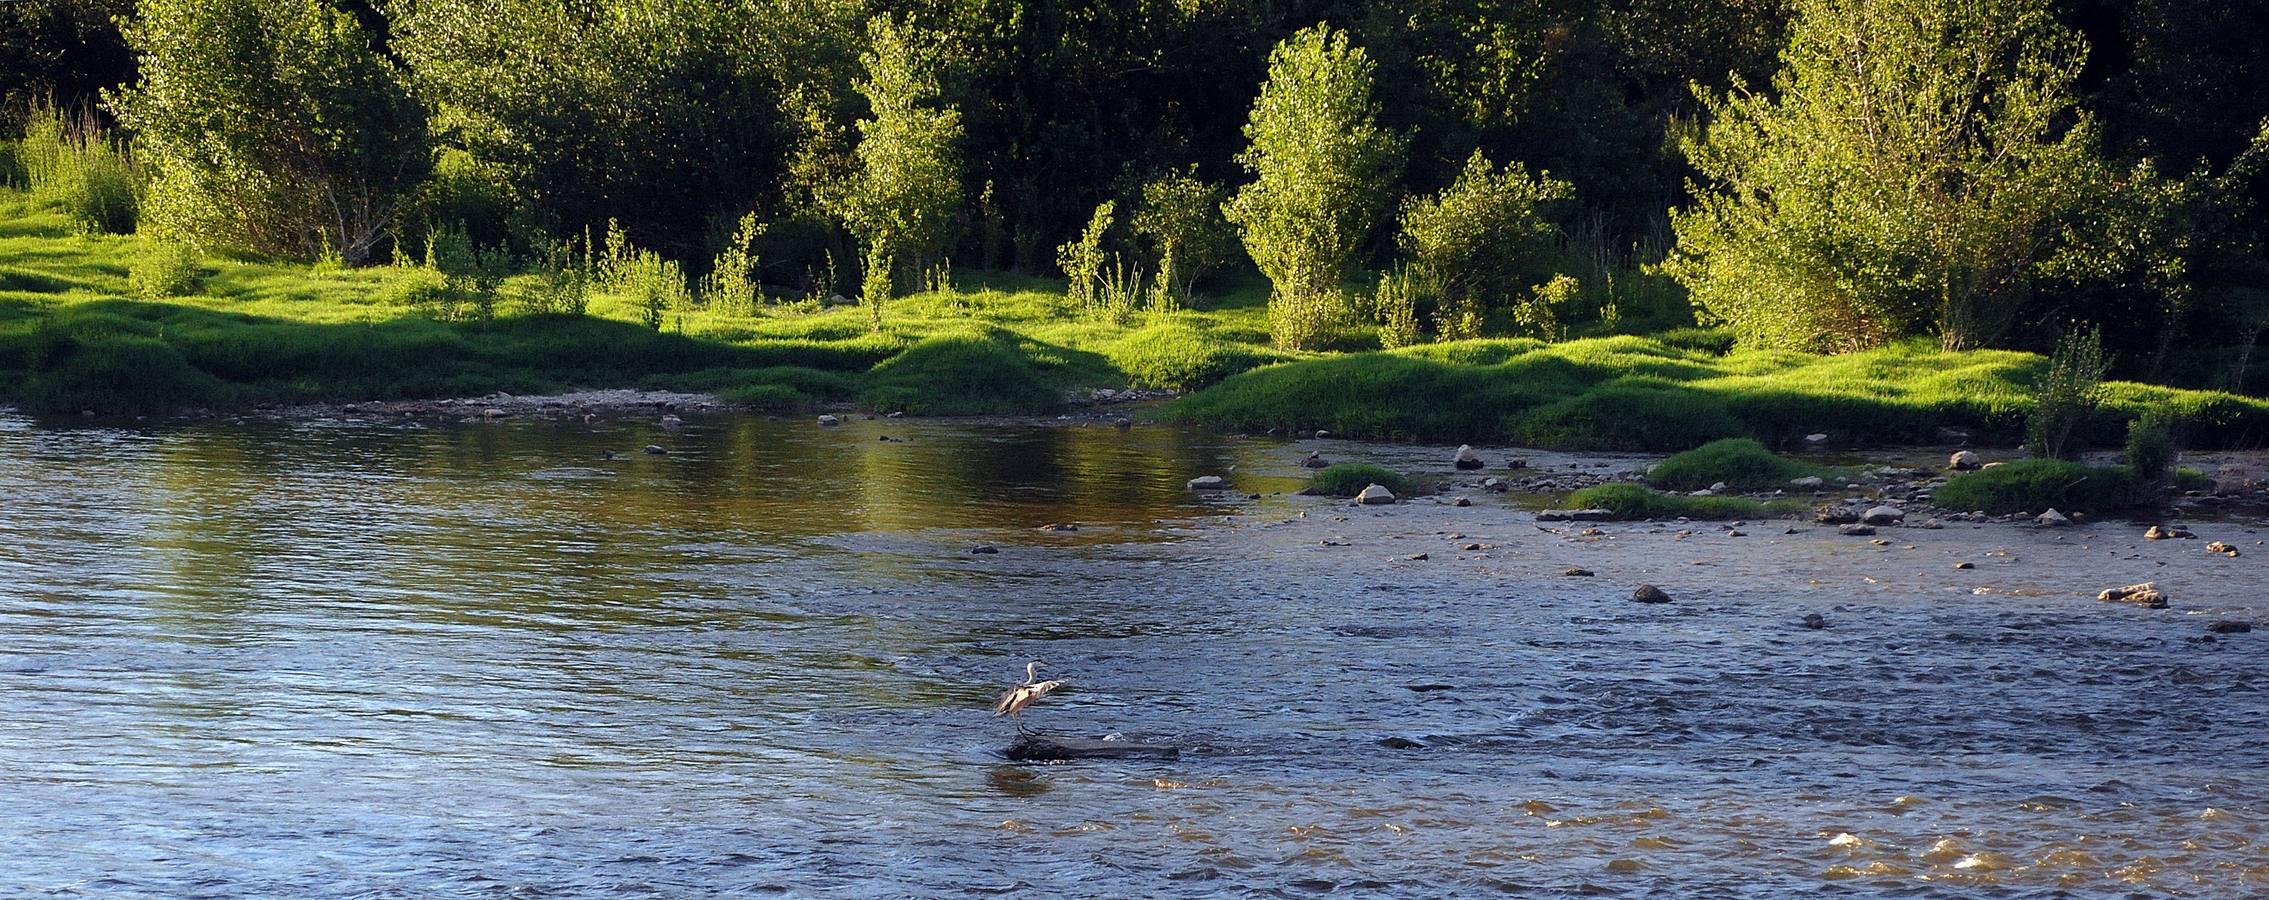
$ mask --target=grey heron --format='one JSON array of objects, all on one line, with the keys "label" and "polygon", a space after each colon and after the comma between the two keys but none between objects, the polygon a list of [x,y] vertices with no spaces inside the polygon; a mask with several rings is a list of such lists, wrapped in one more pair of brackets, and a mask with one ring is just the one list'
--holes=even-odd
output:
[{"label": "grey heron", "polygon": [[994,706],[993,719],[1006,714],[1011,717],[1020,733],[1028,733],[1021,722],[1020,713],[1043,696],[1063,685],[1063,681],[1057,680],[1037,681],[1037,669],[1045,666],[1041,661],[1028,662],[1025,681],[1012,687],[1000,695]]}]

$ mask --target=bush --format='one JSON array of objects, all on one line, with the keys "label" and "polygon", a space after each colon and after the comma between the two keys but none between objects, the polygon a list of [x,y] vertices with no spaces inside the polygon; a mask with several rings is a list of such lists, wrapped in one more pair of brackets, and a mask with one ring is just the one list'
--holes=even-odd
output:
[{"label": "bush", "polygon": [[1609,510],[1617,520],[1665,519],[1683,517],[1693,519],[1728,519],[1761,517],[1770,511],[1766,504],[1744,498],[1728,497],[1687,497],[1660,493],[1639,485],[1626,483],[1611,483],[1584,489],[1572,494],[1568,502],[1574,508]]},{"label": "bush", "polygon": [[877,411],[901,411],[912,414],[943,415],[1034,414],[1055,410],[1063,398],[1041,378],[1029,361],[1004,338],[984,334],[944,335],[923,340],[899,355],[876,366],[868,375],[866,388],[859,395],[860,406]]},{"label": "bush", "polygon": [[2051,508],[2064,512],[2083,512],[2126,507],[2132,502],[2134,478],[2123,468],[2093,467],[2056,459],[2029,459],[1987,468],[1954,478],[1936,491],[1932,499],[1936,505],[1955,510],[1981,510],[1993,514],[2042,511]]},{"label": "bush", "polygon": [[2173,419],[2171,411],[2161,405],[2147,409],[2130,424],[2125,455],[2126,462],[2139,488],[2148,491],[2165,483],[2175,456],[2171,434]]},{"label": "bush", "polygon": [[1410,478],[1375,465],[1344,463],[1327,467],[1314,473],[1303,493],[1322,496],[1343,497],[1354,497],[1371,484],[1382,485],[1399,497],[1414,496],[1422,491],[1419,483]]},{"label": "bush", "polygon": [[1775,455],[1755,440],[1744,438],[1719,440],[1669,457],[1649,473],[1647,481],[1658,487],[1670,490],[1699,490],[1723,482],[1735,490],[1757,490],[1781,487],[1792,479],[1810,476],[1841,482],[1844,474],[1833,469],[1807,464]]},{"label": "bush", "polygon": [[2073,459],[2079,454],[2081,431],[2105,399],[2103,379],[2107,366],[2097,329],[2071,331],[2058,341],[2048,367],[2032,388],[2033,409],[2027,421],[2027,447],[2035,454],[2046,458]]},{"label": "bush", "polygon": [[151,240],[145,241],[130,269],[129,280],[134,292],[141,297],[154,300],[190,294],[195,288],[199,278],[198,259],[189,248],[175,243]]}]

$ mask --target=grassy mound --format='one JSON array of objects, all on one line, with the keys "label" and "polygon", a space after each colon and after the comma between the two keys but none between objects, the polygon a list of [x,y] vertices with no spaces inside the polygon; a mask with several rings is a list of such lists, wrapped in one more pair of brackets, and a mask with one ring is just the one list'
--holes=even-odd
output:
[{"label": "grassy mound", "polygon": [[1813,476],[1840,483],[1848,473],[1777,456],[1753,439],[1737,438],[1716,441],[1669,457],[1648,473],[1648,482],[1666,490],[1700,490],[1721,482],[1736,490],[1765,490],[1783,486],[1792,479]]},{"label": "grassy mound", "polygon": [[1693,519],[1732,519],[1761,517],[1773,511],[1772,507],[1758,501],[1735,497],[1690,497],[1661,493],[1636,484],[1614,483],[1585,488],[1570,496],[1569,505],[1574,508],[1609,510],[1617,520],[1667,519],[1683,517]]},{"label": "grassy mound", "polygon": [[1340,497],[1354,497],[1371,484],[1380,484],[1399,497],[1413,496],[1421,492],[1422,485],[1413,479],[1378,466],[1366,464],[1342,463],[1319,470],[1312,475],[1308,487],[1302,492],[1314,495]]},{"label": "grassy mound", "polygon": [[[1234,430],[1329,430],[1352,437],[1450,442],[1513,442],[1553,449],[1683,450],[1726,437],[1749,437],[1770,445],[1790,444],[1811,432],[1829,432],[1841,440],[1887,444],[1930,441],[1940,426],[1968,427],[1987,441],[2015,441],[2021,431],[2030,385],[2046,365],[2039,355],[2010,351],[1946,352],[1920,342],[1837,356],[1755,350],[1720,352],[1722,342],[1687,332],[1666,340],[1621,336],[1547,345],[1518,341],[1469,341],[1297,361],[1237,374],[1176,404],[1180,417]],[[2194,447],[2249,445],[2269,440],[2269,399],[2112,382],[2107,403],[2085,430],[2088,443],[2115,446],[2125,435],[2125,422],[2150,405],[2166,405],[2183,418],[2186,443]]]},{"label": "grassy mound", "polygon": [[1129,334],[1109,351],[1109,360],[1137,386],[1188,391],[1214,384],[1229,376],[1281,358],[1274,353],[1236,343],[1182,322],[1167,322],[1144,327]]},{"label": "grassy mound", "polygon": [[2135,480],[2125,468],[2087,466],[2054,459],[2028,459],[1995,466],[1955,477],[1933,494],[1933,504],[1946,508],[1965,511],[1980,510],[1997,515],[2021,512],[2040,512],[2050,508],[2069,513],[2124,508],[2135,504]]},{"label": "grassy mound", "polygon": [[1047,382],[1007,336],[996,334],[966,334],[931,337],[873,368],[858,399],[862,408],[925,415],[1029,414],[1052,411],[1063,403],[1061,394]]}]

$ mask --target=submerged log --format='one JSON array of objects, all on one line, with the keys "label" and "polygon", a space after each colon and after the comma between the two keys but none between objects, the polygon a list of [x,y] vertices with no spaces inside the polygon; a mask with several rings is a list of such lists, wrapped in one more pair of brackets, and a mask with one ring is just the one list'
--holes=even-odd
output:
[{"label": "submerged log", "polygon": [[1026,733],[1002,752],[1008,759],[1016,761],[1057,761],[1081,759],[1178,759],[1180,748],[1171,745],[1149,744],[1126,741],[1071,738]]}]

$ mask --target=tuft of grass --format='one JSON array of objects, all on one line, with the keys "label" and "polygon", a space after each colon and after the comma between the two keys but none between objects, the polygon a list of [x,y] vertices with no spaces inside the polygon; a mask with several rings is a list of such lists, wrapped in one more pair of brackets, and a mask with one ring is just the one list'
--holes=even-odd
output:
[{"label": "tuft of grass", "polygon": [[1692,519],[1724,519],[1757,518],[1775,511],[1774,507],[1754,500],[1735,497],[1689,497],[1661,493],[1637,484],[1611,483],[1583,489],[1572,494],[1568,502],[1572,507],[1609,510],[1617,520],[1669,519],[1682,517]]},{"label": "tuft of grass", "polygon": [[1955,477],[1933,494],[1933,504],[1954,510],[1980,510],[1997,515],[2021,512],[2040,512],[2052,507],[2063,512],[2089,512],[2133,506],[2136,479],[2126,468],[2096,467],[2055,459],[2028,459],[1995,466]]},{"label": "tuft of grass", "polygon": [[1354,497],[1371,484],[1381,484],[1398,497],[1414,496],[1421,492],[1422,485],[1414,479],[1375,465],[1354,463],[1341,463],[1319,470],[1312,475],[1308,487],[1302,492],[1313,495],[1339,497]]},{"label": "tuft of grass", "polygon": [[139,254],[128,276],[135,293],[145,299],[160,300],[190,293],[196,288],[199,275],[197,257],[189,248],[173,242],[147,241]]},{"label": "tuft of grass", "polygon": [[1817,466],[1775,455],[1751,438],[1732,438],[1715,441],[1669,457],[1651,471],[1647,479],[1653,485],[1668,490],[1699,490],[1721,482],[1736,490],[1764,490],[1783,486],[1790,480],[1811,475],[1840,484],[1848,473],[1827,467]]},{"label": "tuft of grass", "polygon": [[1119,341],[1109,353],[1110,360],[1137,386],[1185,391],[1210,386],[1229,376],[1283,358],[1279,353],[1236,343],[1182,321],[1164,321],[1135,330]]}]

